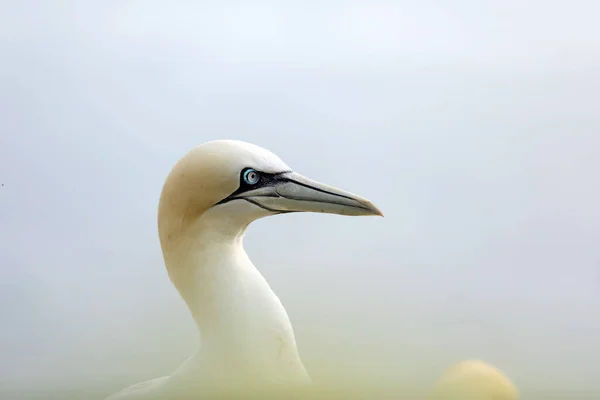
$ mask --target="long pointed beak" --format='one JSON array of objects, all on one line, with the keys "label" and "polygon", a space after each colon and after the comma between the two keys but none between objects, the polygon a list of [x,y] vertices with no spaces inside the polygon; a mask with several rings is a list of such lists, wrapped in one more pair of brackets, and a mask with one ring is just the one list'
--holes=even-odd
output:
[{"label": "long pointed beak", "polygon": [[383,216],[382,212],[370,201],[362,197],[307,178],[295,172],[290,172],[281,175],[269,185],[245,192],[240,197],[261,207],[274,212],[309,212],[326,213],[353,216]]}]

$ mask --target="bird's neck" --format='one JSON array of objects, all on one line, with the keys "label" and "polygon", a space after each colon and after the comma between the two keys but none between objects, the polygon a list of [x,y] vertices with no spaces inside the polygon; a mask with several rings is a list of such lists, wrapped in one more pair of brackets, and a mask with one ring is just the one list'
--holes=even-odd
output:
[{"label": "bird's neck", "polygon": [[264,278],[251,262],[242,246],[242,239],[245,227],[232,231],[214,222],[201,226],[189,238],[178,245],[178,257],[166,259],[168,266],[170,276],[186,302],[200,331],[201,347],[199,354],[213,368],[222,368],[221,374],[229,375],[231,370],[238,374],[259,378],[263,376],[269,379],[306,379],[306,373],[299,357],[292,326],[283,306]]}]

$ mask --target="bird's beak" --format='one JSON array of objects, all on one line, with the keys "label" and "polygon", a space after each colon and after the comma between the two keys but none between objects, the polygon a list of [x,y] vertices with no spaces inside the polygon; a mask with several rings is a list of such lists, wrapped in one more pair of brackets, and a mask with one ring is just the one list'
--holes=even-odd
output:
[{"label": "bird's beak", "polygon": [[252,203],[267,210],[280,213],[293,212],[309,212],[326,213],[353,216],[383,216],[382,212],[370,201],[362,197],[307,178],[295,172],[289,172],[280,175],[265,186],[247,191],[238,196]]}]

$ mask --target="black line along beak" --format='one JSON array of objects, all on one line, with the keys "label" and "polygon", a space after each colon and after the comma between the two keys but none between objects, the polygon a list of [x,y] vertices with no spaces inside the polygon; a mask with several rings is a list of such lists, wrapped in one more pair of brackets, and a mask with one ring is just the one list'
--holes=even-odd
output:
[{"label": "black line along beak", "polygon": [[276,213],[305,212],[327,213],[351,216],[383,216],[382,212],[370,201],[362,197],[307,178],[295,172],[286,172],[279,174],[266,176],[262,183],[255,188],[249,187],[237,191],[219,203],[223,203],[238,199],[242,199],[265,209]]}]

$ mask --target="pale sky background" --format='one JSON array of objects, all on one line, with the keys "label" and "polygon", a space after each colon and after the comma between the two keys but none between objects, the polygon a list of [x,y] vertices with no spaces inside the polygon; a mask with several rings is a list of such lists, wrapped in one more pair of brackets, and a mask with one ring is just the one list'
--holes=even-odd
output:
[{"label": "pale sky background", "polygon": [[376,376],[433,378],[458,359],[479,357],[500,367],[523,389],[600,390],[600,44],[599,5],[592,1],[507,1],[331,2],[284,4],[220,2],[221,6],[190,2],[126,1],[79,2],[15,1],[0,6],[0,318],[0,387],[36,387],[124,385],[170,372],[198,345],[195,327],[164,270],[156,230],[156,207],[162,182],[177,159],[196,144],[220,138],[243,139],[270,149],[301,174],[367,196],[385,212],[385,219],[302,214],[267,218],[252,225],[245,242],[250,256],[283,301],[292,319],[304,362],[313,376],[360,373],[363,366]]}]

